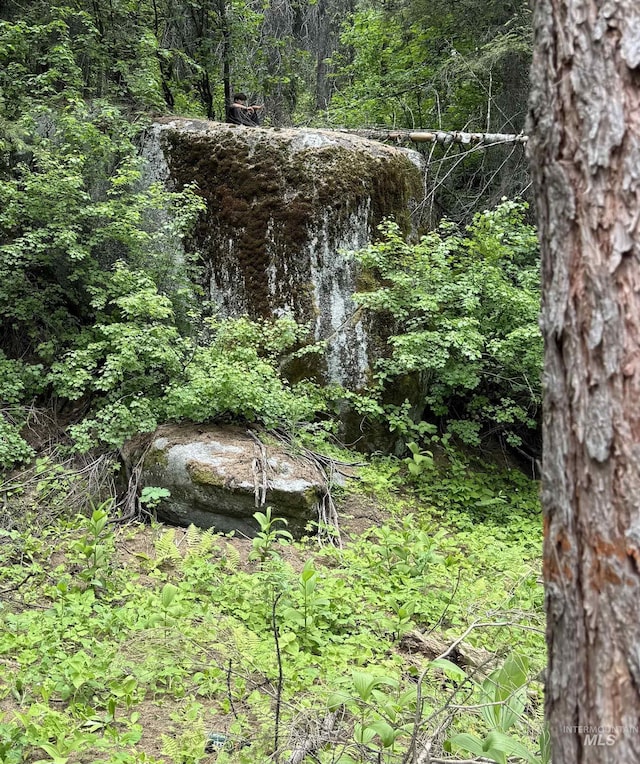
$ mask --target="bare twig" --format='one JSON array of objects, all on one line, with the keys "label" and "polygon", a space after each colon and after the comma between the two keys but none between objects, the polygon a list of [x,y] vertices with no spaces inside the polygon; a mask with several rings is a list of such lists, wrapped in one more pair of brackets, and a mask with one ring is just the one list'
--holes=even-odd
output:
[{"label": "bare twig", "polygon": [[462,571],[461,568],[458,572],[457,578],[453,593],[450,598],[440,616],[438,620],[434,624],[432,628],[427,632],[427,635],[432,633],[443,621],[445,616],[455,597],[461,580]]},{"label": "bare twig", "polygon": [[271,432],[276,438],[289,447],[298,451],[299,455],[313,465],[321,477],[323,488],[323,493],[318,503],[318,535],[321,542],[326,539],[342,550],[342,541],[339,526],[339,518],[332,494],[332,490],[335,480],[334,476],[340,466],[356,466],[360,463],[337,460],[293,443],[291,438],[285,431],[275,430]]},{"label": "bare twig", "polygon": [[[422,686],[433,661],[430,661],[418,677],[417,686],[416,709],[414,719],[414,728],[409,747],[402,764],[430,764],[436,760],[431,758],[430,753],[433,742],[448,722],[448,718],[442,722],[429,740],[424,743],[421,751],[417,754],[417,746],[423,706]],[[499,628],[507,626],[515,626],[527,630],[540,631],[532,627],[522,626],[509,621],[502,621],[498,622],[474,622],[455,640],[433,660],[440,660],[449,657],[473,630],[483,628]],[[446,704],[445,709],[453,708],[453,697]]]},{"label": "bare twig", "polygon": [[[117,503],[115,507],[120,512],[119,516],[113,518],[111,522],[116,523],[124,523],[139,518],[142,511],[139,506],[138,499],[142,482],[142,473],[145,460],[151,444],[151,440],[148,441],[132,469],[130,469],[127,485],[127,489],[123,496]],[[122,461],[127,465],[127,461],[123,453],[120,452]]]},{"label": "bare twig", "polygon": [[329,712],[323,719],[318,730],[314,733],[309,733],[303,742],[295,748],[287,764],[302,764],[305,758],[313,754],[330,740],[332,732],[338,717],[338,712]]},{"label": "bare twig", "polygon": [[278,669],[278,680],[276,698],[275,718],[274,725],[274,752],[276,764],[279,760],[279,753],[278,749],[281,706],[283,683],[283,672],[282,659],[279,641],[279,635],[276,612],[277,605],[282,593],[278,593],[274,598],[272,610],[272,626],[275,644]]},{"label": "bare twig", "polygon": [[3,595],[11,591],[19,590],[23,584],[33,576],[35,575],[33,571],[31,571],[21,580],[19,582],[15,583],[8,587],[0,590],[0,595]]},{"label": "bare twig", "polygon": [[267,452],[263,443],[253,431],[248,428],[247,433],[254,442],[258,452],[253,460],[252,467],[254,478],[254,499],[255,507],[259,508],[265,505],[266,501],[266,497],[269,486],[267,471],[269,466]]},{"label": "bare twig", "polygon": [[232,659],[229,659],[228,663],[228,667],[226,677],[227,689],[229,702],[231,710],[235,718],[237,719],[238,715],[235,708],[232,694],[231,685],[232,665],[233,667]]}]

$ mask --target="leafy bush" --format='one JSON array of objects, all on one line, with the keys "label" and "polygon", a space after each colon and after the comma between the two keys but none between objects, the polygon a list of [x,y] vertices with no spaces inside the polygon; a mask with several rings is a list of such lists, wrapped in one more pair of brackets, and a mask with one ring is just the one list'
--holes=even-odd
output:
[{"label": "leafy bush", "polygon": [[523,221],[527,205],[505,200],[497,209],[477,215],[463,237],[453,224],[444,222],[439,229],[423,237],[417,245],[406,244],[394,222],[382,225],[383,240],[356,254],[369,275],[370,290],[357,293],[356,300],[365,308],[386,318],[392,327],[387,356],[377,362],[376,377],[379,394],[406,375],[420,375],[427,417],[443,420],[447,429],[469,444],[478,445],[483,434],[496,433],[515,446],[535,433],[541,400],[542,343],[537,323],[539,307],[539,285],[537,240],[534,228]]},{"label": "leafy bush", "polygon": [[302,330],[291,318],[282,318],[272,322],[254,322],[244,317],[236,320],[210,321],[212,331],[208,344],[196,348],[180,379],[176,379],[168,388],[163,403],[164,416],[171,419],[186,419],[197,422],[209,420],[225,415],[250,421],[260,420],[270,427],[282,425],[292,428],[305,421],[313,421],[317,411],[324,409],[324,401],[319,389],[310,383],[291,386],[283,379],[278,368],[280,355],[297,342]]},{"label": "leafy bush", "polygon": [[19,404],[35,391],[41,389],[41,375],[42,367],[38,365],[29,365],[17,360],[8,359],[0,350],[0,401],[3,405],[0,409],[0,470],[9,470],[14,464],[27,461],[34,456],[34,451],[21,435],[21,430],[26,422],[27,416],[23,408]]},{"label": "leafy bush", "polygon": [[20,434],[20,426],[6,420],[0,411],[0,470],[7,470],[14,466],[14,464],[27,461],[34,456],[34,451]]},{"label": "leafy bush", "polygon": [[158,292],[149,276],[141,271],[130,271],[118,263],[105,288],[95,293],[93,302],[98,323],[80,332],[68,353],[60,360],[53,363],[47,378],[56,394],[70,400],[82,398],[89,404],[89,416],[70,428],[78,450],[85,451],[101,443],[116,448],[135,433],[152,431],[161,420],[209,421],[224,418],[263,422],[268,426],[294,427],[305,421],[311,421],[325,405],[320,390],[310,383],[290,387],[280,374],[278,367],[280,355],[297,342],[303,330],[290,317],[271,322],[253,322],[246,318],[222,321],[210,320],[207,334],[199,344],[179,334],[170,301]]}]

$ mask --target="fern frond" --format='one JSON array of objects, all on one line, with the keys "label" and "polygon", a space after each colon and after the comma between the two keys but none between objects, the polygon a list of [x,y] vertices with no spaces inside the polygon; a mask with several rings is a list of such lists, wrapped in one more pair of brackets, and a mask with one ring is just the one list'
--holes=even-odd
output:
[{"label": "fern frond", "polygon": [[201,531],[196,525],[190,524],[187,529],[185,536],[185,542],[189,550],[192,550],[200,546],[202,539],[202,535]]},{"label": "fern frond", "polygon": [[202,553],[205,554],[209,552],[213,549],[217,547],[217,536],[214,528],[212,527],[204,531],[201,535],[201,545]]},{"label": "fern frond", "polygon": [[182,754],[180,742],[176,739],[163,733],[161,737],[162,745],[162,753],[173,761],[177,761]]},{"label": "fern frond", "polygon": [[233,572],[237,571],[240,565],[241,558],[238,549],[231,544],[227,543],[225,547],[225,566],[228,571]]},{"label": "fern frond", "polygon": [[235,628],[232,634],[236,649],[240,654],[253,656],[257,653],[262,641],[259,635],[243,628]]},{"label": "fern frond", "polygon": [[158,563],[169,561],[175,563],[177,563],[183,559],[175,543],[175,529],[170,528],[161,535],[155,542],[155,547],[158,558]]}]

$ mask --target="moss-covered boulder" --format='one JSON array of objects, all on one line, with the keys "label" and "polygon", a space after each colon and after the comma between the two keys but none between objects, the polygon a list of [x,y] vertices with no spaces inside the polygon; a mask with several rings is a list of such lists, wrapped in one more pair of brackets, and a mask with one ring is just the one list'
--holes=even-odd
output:
[{"label": "moss-covered boulder", "polygon": [[144,458],[142,473],[142,484],[169,489],[170,497],[162,501],[157,511],[159,518],[170,523],[185,526],[193,524],[203,528],[213,527],[220,532],[236,531],[252,537],[259,528],[252,515],[266,506],[272,507],[272,516],[285,518],[292,533],[301,535],[307,523],[318,520],[318,503],[326,488],[322,474],[309,461],[297,458],[278,445],[263,445],[241,428],[187,425],[165,425],[156,431]]},{"label": "moss-covered boulder", "polygon": [[287,313],[310,326],[314,340],[327,340],[327,352],[319,367],[314,369],[318,378],[357,388],[364,384],[371,363],[370,338],[352,299],[356,286],[356,265],[348,253],[366,245],[374,238],[378,223],[391,217],[407,230],[412,227],[411,212],[422,196],[421,156],[410,150],[388,146],[347,133],[317,130],[252,128],[195,120],[166,118],[151,126],[144,151],[156,176],[181,187],[194,182],[208,205],[188,246],[201,254],[205,293],[219,305],[223,315],[259,318]]}]

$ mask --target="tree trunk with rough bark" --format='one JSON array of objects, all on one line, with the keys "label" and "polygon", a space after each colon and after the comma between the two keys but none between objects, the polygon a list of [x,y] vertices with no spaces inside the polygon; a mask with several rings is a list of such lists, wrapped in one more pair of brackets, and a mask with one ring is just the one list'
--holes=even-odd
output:
[{"label": "tree trunk with rough bark", "polygon": [[545,526],[545,576],[549,665],[546,700],[554,764],[640,762],[640,5],[637,0],[535,0],[535,42],[529,134],[529,148],[537,197],[542,253],[543,303],[542,328],[545,339],[545,391],[543,486]]}]

